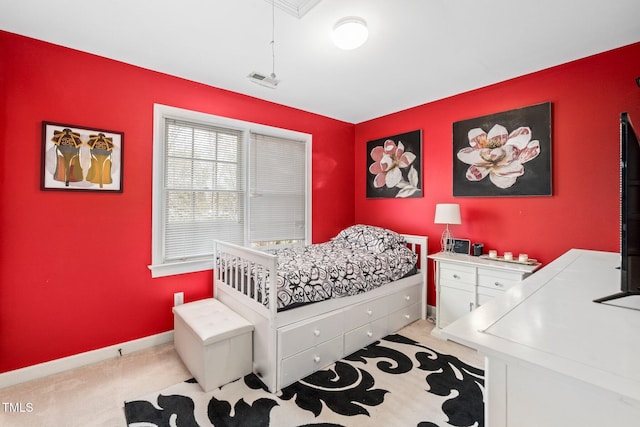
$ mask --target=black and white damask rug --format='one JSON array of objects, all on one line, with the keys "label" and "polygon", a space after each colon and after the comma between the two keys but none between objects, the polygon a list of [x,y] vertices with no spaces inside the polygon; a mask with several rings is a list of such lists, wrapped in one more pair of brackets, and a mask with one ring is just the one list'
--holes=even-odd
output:
[{"label": "black and white damask rug", "polygon": [[269,393],[259,378],[252,374],[207,393],[192,379],[139,399],[125,402],[125,415],[129,427],[206,427],[319,426],[332,427],[376,426],[425,427],[484,427],[484,371],[467,364],[453,356],[440,353],[401,335],[394,334],[362,349],[328,367],[284,388],[276,394]]}]

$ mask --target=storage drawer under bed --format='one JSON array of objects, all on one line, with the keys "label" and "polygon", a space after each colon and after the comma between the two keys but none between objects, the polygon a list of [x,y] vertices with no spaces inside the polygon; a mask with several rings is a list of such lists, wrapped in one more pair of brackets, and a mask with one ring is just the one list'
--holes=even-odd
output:
[{"label": "storage drawer under bed", "polygon": [[392,313],[404,307],[407,307],[415,303],[420,302],[421,294],[421,289],[420,285],[416,285],[396,293],[390,296],[386,303],[387,309],[387,313]]},{"label": "storage drawer under bed", "polygon": [[353,330],[346,332],[344,338],[344,349],[345,355],[348,355],[389,334],[389,331],[387,316],[368,323]]},{"label": "storage drawer under bed", "polygon": [[346,309],[344,318],[346,330],[351,330],[386,316],[388,313],[388,301],[384,298],[379,298],[374,300],[352,306]]},{"label": "storage drawer under bed", "polygon": [[280,350],[280,358],[283,359],[310,348],[338,336],[342,336],[344,328],[344,315],[342,311],[335,311],[323,316],[314,318],[301,324],[296,324],[278,329],[278,339]]},{"label": "storage drawer under bed", "polygon": [[388,323],[389,333],[396,333],[400,329],[409,324],[419,319],[421,314],[421,305],[418,301],[413,304],[408,306],[389,314],[388,319]]},{"label": "storage drawer under bed", "polygon": [[306,376],[335,362],[343,357],[343,336],[341,335],[332,339],[294,355],[283,359],[279,371],[281,387],[285,387],[290,384]]}]

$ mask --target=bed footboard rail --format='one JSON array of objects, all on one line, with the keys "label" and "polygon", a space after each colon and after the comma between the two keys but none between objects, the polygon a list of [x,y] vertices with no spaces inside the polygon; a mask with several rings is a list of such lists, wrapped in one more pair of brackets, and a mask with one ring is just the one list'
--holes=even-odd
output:
[{"label": "bed footboard rail", "polygon": [[[271,319],[275,318],[277,309],[277,281],[277,256],[260,251],[222,241],[216,240],[214,244],[214,258],[215,262],[214,271],[214,293],[218,292],[219,286],[224,286],[228,290],[243,296],[242,301],[257,311],[267,310]],[[268,297],[268,303],[264,301]]]},{"label": "bed footboard rail", "polygon": [[[214,240],[214,296],[249,321],[254,324],[253,343],[253,370],[267,386],[270,391],[275,392],[277,385],[277,332],[275,327],[277,310],[277,256],[226,242]],[[265,306],[264,300],[268,295],[268,302]]]}]

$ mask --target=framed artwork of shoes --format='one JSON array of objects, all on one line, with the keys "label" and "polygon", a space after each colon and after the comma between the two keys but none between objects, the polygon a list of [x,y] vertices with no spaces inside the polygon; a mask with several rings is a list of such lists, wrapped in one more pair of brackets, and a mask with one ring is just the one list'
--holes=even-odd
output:
[{"label": "framed artwork of shoes", "polygon": [[123,192],[123,151],[124,133],[122,132],[84,127],[43,121],[42,126],[42,153],[41,190]]}]

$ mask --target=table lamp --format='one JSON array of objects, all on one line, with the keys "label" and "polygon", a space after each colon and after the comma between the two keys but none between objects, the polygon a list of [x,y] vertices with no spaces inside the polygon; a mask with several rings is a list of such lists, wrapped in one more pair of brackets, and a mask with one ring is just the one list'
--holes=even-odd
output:
[{"label": "table lamp", "polygon": [[437,204],[436,206],[434,224],[446,224],[446,227],[442,234],[441,243],[443,252],[453,252],[454,242],[454,238],[449,229],[449,224],[461,224],[460,208],[458,204]]}]

